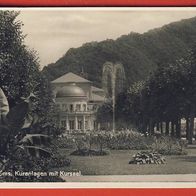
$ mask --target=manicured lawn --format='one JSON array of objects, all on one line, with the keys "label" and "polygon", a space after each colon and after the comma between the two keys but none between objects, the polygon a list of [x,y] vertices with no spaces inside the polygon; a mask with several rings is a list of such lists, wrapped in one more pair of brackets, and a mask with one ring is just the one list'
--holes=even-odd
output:
[{"label": "manicured lawn", "polygon": [[128,175],[163,174],[196,174],[196,148],[191,148],[187,149],[189,155],[173,156],[166,156],[166,164],[154,165],[156,164],[148,165],[142,165],[128,164],[129,161],[133,154],[139,151],[133,150],[111,150],[109,155],[103,156],[90,156],[86,157],[78,156],[71,156],[68,154],[74,150],[61,149],[60,152],[64,155],[68,155],[67,157],[71,160],[71,164],[69,167],[59,168],[59,170],[70,171],[77,170],[81,171],[82,175]]}]

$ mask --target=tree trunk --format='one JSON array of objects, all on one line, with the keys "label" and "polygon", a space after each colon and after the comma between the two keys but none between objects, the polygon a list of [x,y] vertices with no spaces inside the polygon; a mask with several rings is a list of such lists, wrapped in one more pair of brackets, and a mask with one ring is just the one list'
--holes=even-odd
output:
[{"label": "tree trunk", "polygon": [[181,119],[177,119],[176,122],[176,136],[177,138],[181,138]]},{"label": "tree trunk", "polygon": [[189,134],[190,124],[188,116],[186,119],[186,137],[187,141],[189,138]]},{"label": "tree trunk", "polygon": [[191,113],[190,118],[190,127],[189,132],[188,143],[191,144],[192,144],[193,135],[194,125],[194,113]]},{"label": "tree trunk", "polygon": [[157,122],[156,125],[156,131],[160,132],[158,131],[160,131],[159,122]]},{"label": "tree trunk", "polygon": [[169,121],[166,121],[166,126],[165,135],[169,135]]},{"label": "tree trunk", "polygon": [[146,134],[148,130],[147,127],[147,125],[144,121],[141,126],[143,128],[141,128],[143,133]]},{"label": "tree trunk", "polygon": [[155,124],[156,123],[152,123],[151,131],[153,135],[154,134]]},{"label": "tree trunk", "polygon": [[161,134],[163,134],[163,122],[160,122],[160,126]]},{"label": "tree trunk", "polygon": [[149,131],[150,135],[154,134],[154,126],[151,118],[149,121]]},{"label": "tree trunk", "polygon": [[174,126],[174,122],[172,120],[171,125],[171,136],[174,137],[175,131]]}]

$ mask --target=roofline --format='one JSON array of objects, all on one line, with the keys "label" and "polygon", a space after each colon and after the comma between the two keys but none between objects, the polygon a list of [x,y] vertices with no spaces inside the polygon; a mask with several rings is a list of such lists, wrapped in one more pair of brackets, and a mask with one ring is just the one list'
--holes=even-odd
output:
[{"label": "roofline", "polygon": [[[97,88],[94,90],[93,91],[101,91],[101,92],[104,92],[104,90],[102,88],[99,88],[95,86],[92,86],[93,88]],[[96,90],[97,89],[97,90]]]},{"label": "roofline", "polygon": [[[89,79],[84,78],[77,74],[72,72],[67,72],[69,73],[66,73],[55,79],[55,80],[51,81],[51,83],[92,83],[92,81],[87,80]],[[65,75],[67,75],[68,74],[73,74],[79,77],[84,79],[85,80],[87,81],[79,82],[72,81],[70,82],[55,82],[56,80],[62,77]]]},{"label": "roofline", "polygon": [[77,83],[75,84],[80,83],[93,83],[90,81],[86,82],[88,81],[84,82],[86,81],[80,82],[73,81],[71,82],[55,82],[55,80],[54,80],[50,82],[53,83],[62,83],[63,84],[68,83],[66,84],[73,83]]},{"label": "roofline", "polygon": [[64,97],[88,97],[85,95],[67,95],[65,96],[61,96]]}]

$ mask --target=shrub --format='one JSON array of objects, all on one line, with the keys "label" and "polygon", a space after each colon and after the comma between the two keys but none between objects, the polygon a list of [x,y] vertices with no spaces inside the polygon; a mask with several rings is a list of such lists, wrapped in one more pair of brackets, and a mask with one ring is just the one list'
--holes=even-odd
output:
[{"label": "shrub", "polygon": [[48,170],[55,168],[65,167],[66,166],[70,166],[71,162],[72,161],[65,156],[60,154],[58,150],[59,148],[59,146],[55,144],[59,143],[57,141],[59,140],[55,140],[53,141],[52,141],[50,146],[49,149],[52,155],[50,158],[51,159],[46,160],[48,161],[47,165],[48,163]]},{"label": "shrub", "polygon": [[71,149],[76,147],[75,142],[74,140],[75,136],[70,135],[66,135],[64,136],[55,138],[53,141],[53,144],[58,148],[66,148]]},{"label": "shrub", "polygon": [[146,137],[138,132],[134,131],[122,131],[114,133],[109,133],[107,139],[108,137],[107,143],[107,147],[111,149],[120,150],[124,150],[133,149],[142,150],[149,149],[149,147],[153,142],[153,138],[151,137]]},{"label": "shrub", "polygon": [[160,154],[156,152],[150,151],[143,151],[141,152],[136,153],[138,154],[133,155],[132,160],[128,163],[131,164],[164,164],[165,162],[165,158]]},{"label": "shrub", "polygon": [[187,153],[187,151],[185,149],[187,142],[182,140],[178,140],[178,139],[167,136],[162,136],[158,138],[156,138],[155,137],[154,142],[151,146],[151,150],[152,149],[164,155],[186,155]]},{"label": "shrub", "polygon": [[[89,156],[100,156],[107,155],[110,153],[108,152],[107,152],[103,149],[106,145],[106,135],[101,132],[97,133],[93,132],[88,132],[84,134],[76,137],[72,140],[75,142],[76,150],[70,154],[72,155]],[[93,146],[96,149],[92,149]]]}]

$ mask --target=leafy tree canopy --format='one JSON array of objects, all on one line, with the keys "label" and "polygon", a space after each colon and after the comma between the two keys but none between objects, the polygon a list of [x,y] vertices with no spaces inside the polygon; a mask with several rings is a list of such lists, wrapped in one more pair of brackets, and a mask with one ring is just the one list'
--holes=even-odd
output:
[{"label": "leafy tree canopy", "polygon": [[13,107],[16,103],[20,101],[21,97],[26,97],[32,92],[36,94],[37,98],[37,104],[35,104],[35,110],[38,114],[42,115],[48,113],[51,106],[51,95],[50,84],[40,71],[39,68],[39,61],[36,52],[33,50],[31,50],[25,45],[24,40],[25,36],[23,34],[21,29],[22,25],[23,25],[21,21],[17,20],[17,16],[21,13],[13,11],[0,11],[0,86],[3,90],[8,100],[10,107]]}]

